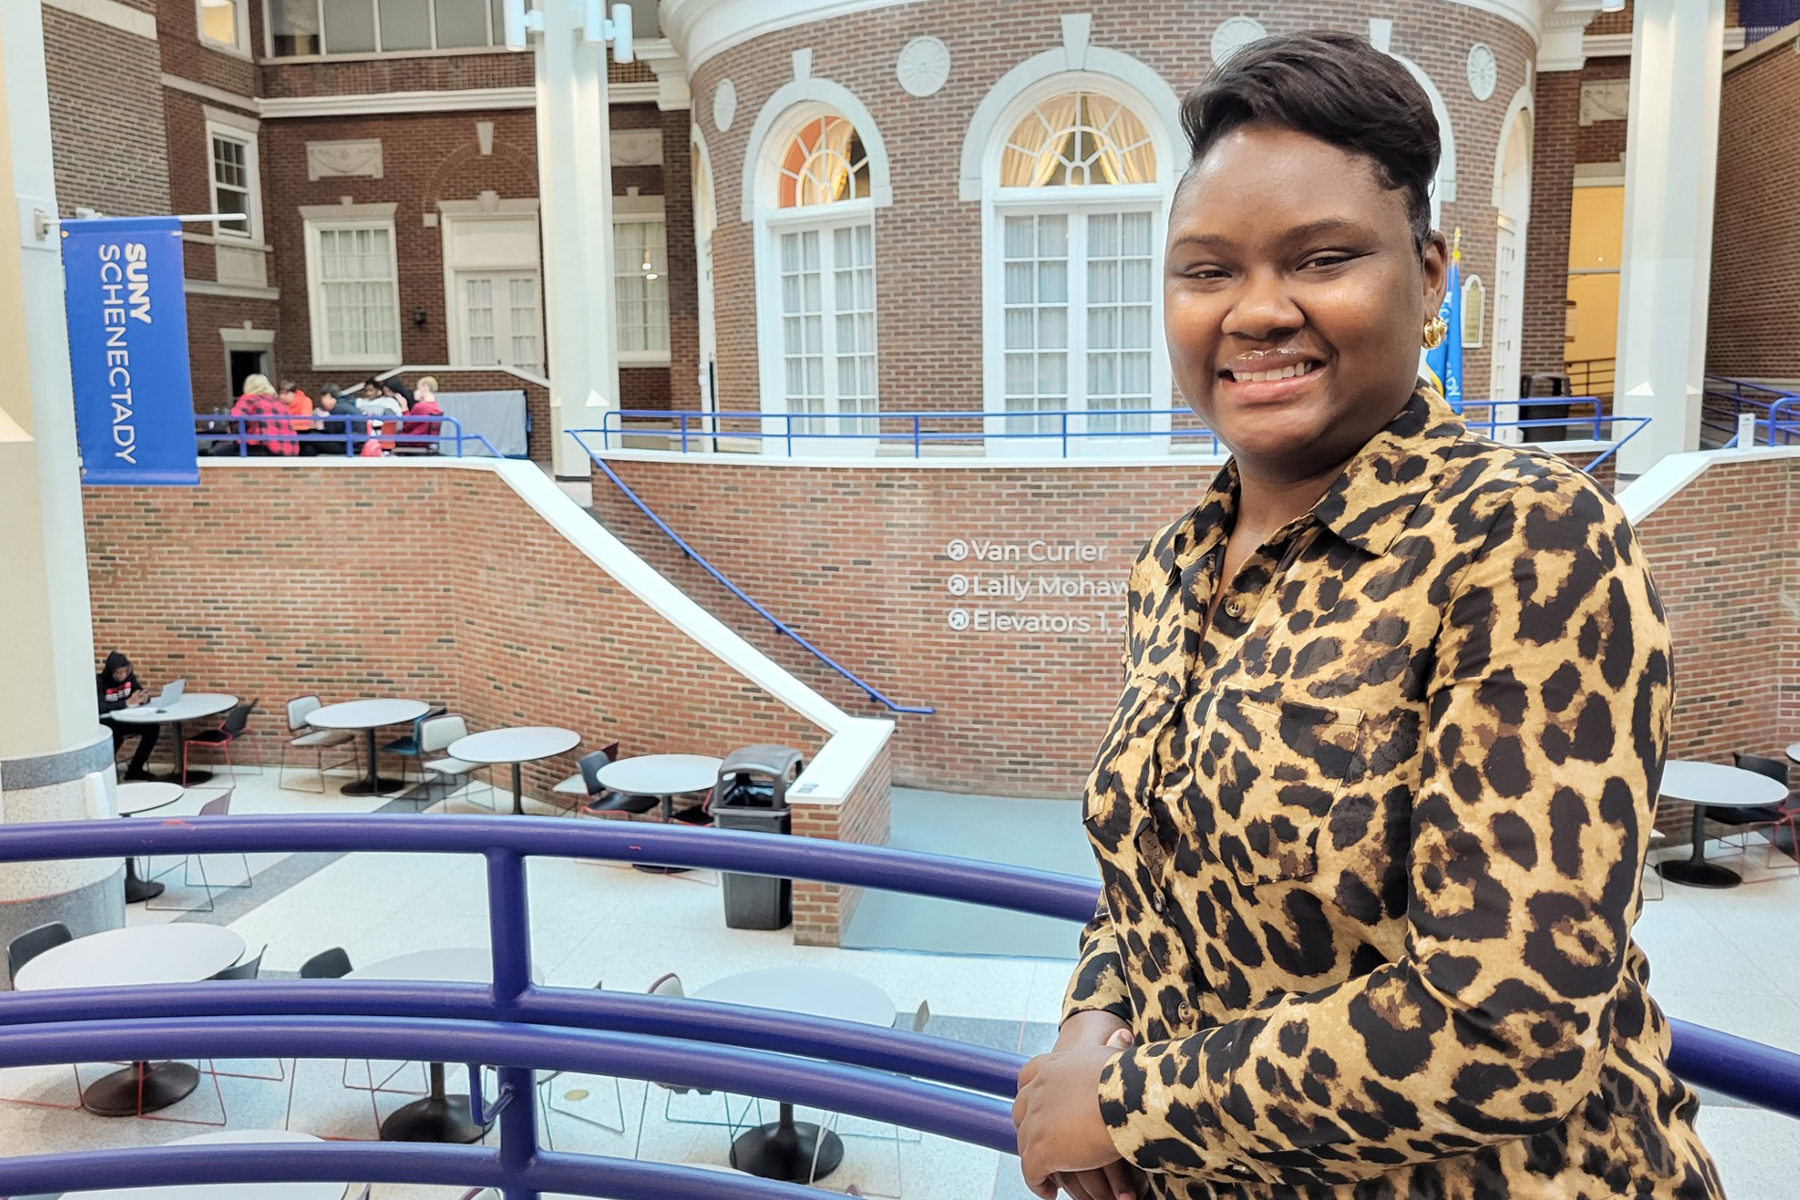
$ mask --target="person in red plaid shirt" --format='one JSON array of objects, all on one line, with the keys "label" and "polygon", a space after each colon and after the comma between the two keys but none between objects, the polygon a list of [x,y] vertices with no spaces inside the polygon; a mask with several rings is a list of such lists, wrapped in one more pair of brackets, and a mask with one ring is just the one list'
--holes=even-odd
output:
[{"label": "person in red plaid shirt", "polygon": [[241,430],[234,425],[233,434],[248,440],[247,453],[253,455],[293,456],[298,453],[297,429],[290,418],[289,408],[279,400],[274,387],[266,376],[255,374],[246,378],[244,392],[233,406],[232,416],[244,419]]}]

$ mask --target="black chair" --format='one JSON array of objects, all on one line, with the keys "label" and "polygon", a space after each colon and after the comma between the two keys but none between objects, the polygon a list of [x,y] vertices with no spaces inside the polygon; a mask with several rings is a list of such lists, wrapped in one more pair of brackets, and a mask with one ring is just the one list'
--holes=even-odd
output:
[{"label": "black chair", "polygon": [[[616,742],[607,747],[581,756],[576,762],[577,772],[557,783],[552,789],[553,795],[565,795],[585,798],[591,803],[605,797],[606,791],[598,778],[599,771],[617,759],[620,744]],[[584,808],[582,800],[576,799],[568,811],[578,815]]]},{"label": "black chair", "polygon": [[[224,720],[218,728],[202,731],[184,739],[180,748],[180,764],[183,787],[187,784],[188,761],[191,750],[195,748],[211,748],[220,750],[223,754],[226,766],[231,770],[235,779],[237,767],[233,760],[231,746],[239,740],[247,738],[249,721],[260,702],[256,698],[236,705],[228,711]],[[257,765],[259,774],[263,768],[259,755]]]},{"label": "black chair", "polygon": [[9,979],[17,976],[20,969],[34,958],[55,947],[74,940],[72,933],[67,925],[60,922],[52,922],[31,929],[17,936],[7,947]]},{"label": "black chair", "polygon": [[[447,712],[447,707],[441,704],[431,703],[427,712],[414,721],[409,732],[382,745],[381,751],[417,761],[422,760],[421,726],[424,721]],[[402,763],[402,776],[406,773]]]},{"label": "black chair", "polygon": [[337,979],[348,975],[353,969],[352,963],[346,951],[341,947],[334,947],[311,956],[299,969],[299,977],[303,979]]},{"label": "black chair", "polygon": [[266,945],[255,958],[242,961],[212,976],[212,980],[256,980],[259,976],[260,966],[267,949]]}]

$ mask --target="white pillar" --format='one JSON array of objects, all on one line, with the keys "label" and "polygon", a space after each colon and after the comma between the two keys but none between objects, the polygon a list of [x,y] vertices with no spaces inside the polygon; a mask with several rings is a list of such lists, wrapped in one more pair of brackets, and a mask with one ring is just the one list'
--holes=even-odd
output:
[{"label": "white pillar", "polygon": [[1724,0],[1636,0],[1634,15],[1615,402],[1618,413],[1651,417],[1651,423],[1619,452],[1621,473],[1640,474],[1665,455],[1698,448],[1710,279],[1723,51]]},{"label": "white pillar", "polygon": [[544,27],[536,45],[537,126],[553,432],[552,468],[559,477],[587,477],[589,458],[564,431],[599,426],[603,411],[619,406],[612,252],[612,200],[606,45],[586,42],[577,23],[580,7],[574,0],[545,0],[542,6]]},{"label": "white pillar", "polygon": [[[0,623],[0,824],[79,819],[109,806],[114,782],[111,736],[97,719],[94,655],[59,242],[55,226],[41,227],[35,216],[57,217],[40,0],[3,0],[0,9],[0,195],[7,205],[7,223],[0,237],[0,362],[7,365],[10,382],[0,392]],[[15,865],[0,871],[0,943],[42,921],[63,920],[80,934],[123,923],[122,863],[82,860]]]}]

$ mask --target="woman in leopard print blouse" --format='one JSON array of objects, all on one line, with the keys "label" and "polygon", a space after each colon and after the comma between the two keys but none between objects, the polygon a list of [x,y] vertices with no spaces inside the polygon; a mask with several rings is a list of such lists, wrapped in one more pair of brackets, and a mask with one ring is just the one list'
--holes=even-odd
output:
[{"label": "woman in leopard print blouse", "polygon": [[1668,628],[1631,528],[1611,498],[1582,473],[1543,453],[1474,436],[1438,394],[1415,380],[1421,335],[1445,290],[1446,240],[1431,228],[1428,190],[1439,152],[1428,99],[1397,62],[1348,34],[1269,38],[1243,49],[1184,102],[1194,159],[1172,202],[1165,277],[1166,335],[1181,392],[1233,455],[1196,507],[1151,539],[1131,573],[1126,684],[1088,786],[1085,822],[1103,873],[1103,902],[1084,934],[1057,1048],[1024,1068],[1015,1114],[1026,1181],[1039,1196],[1351,1200],[1717,1200],[1721,1185],[1693,1127],[1697,1097],[1667,1070],[1668,1024],[1647,994],[1646,958],[1630,939],[1673,693]]}]

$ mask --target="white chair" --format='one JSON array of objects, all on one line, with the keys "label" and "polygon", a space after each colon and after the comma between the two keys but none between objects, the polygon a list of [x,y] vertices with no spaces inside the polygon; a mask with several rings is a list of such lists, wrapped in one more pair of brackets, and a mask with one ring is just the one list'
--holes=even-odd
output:
[{"label": "white chair", "polygon": [[[662,1088],[666,1091],[664,1119],[673,1124],[696,1125],[727,1128],[733,1141],[744,1118],[755,1103],[754,1097],[746,1100],[744,1115],[734,1120],[731,1111],[729,1094],[721,1093],[726,1118],[724,1122],[690,1119],[678,1119],[672,1116],[670,1109],[674,1095],[684,1095],[693,1090],[703,1095],[711,1094],[710,1090],[652,1081],[645,1088],[633,1158],[640,1157],[647,1115],[648,1099],[652,1087]],[[685,991],[678,975],[668,972],[653,982],[648,990],[649,995],[675,999],[685,998]]]},{"label": "white chair", "polygon": [[[289,733],[294,735],[283,746],[278,771],[278,786],[288,790],[307,790],[291,787],[285,781],[286,760],[290,749],[310,750],[315,752],[320,794],[326,790],[323,762],[323,749],[354,743],[355,737],[352,731],[313,729],[307,722],[307,716],[323,706],[318,695],[305,695],[288,701],[286,708]],[[355,761],[353,752],[346,763]]]},{"label": "white chair", "polygon": [[[891,1137],[886,1134],[868,1134],[840,1133],[846,1137],[864,1137],[874,1140],[891,1140],[895,1146],[896,1190],[893,1194],[874,1192],[858,1192],[857,1194],[889,1200],[899,1200],[903,1193],[902,1144],[919,1142],[920,1136],[916,1131],[909,1137],[895,1124]],[[911,1032],[923,1032],[931,1017],[928,1001],[921,1001],[910,1022]],[[831,1114],[823,1127],[836,1132],[841,1118],[839,1114]],[[811,1174],[816,1174],[818,1150],[825,1143],[822,1136],[816,1145]]]},{"label": "white chair", "polygon": [[[445,789],[442,797],[446,800],[456,787],[470,778],[483,764],[470,763],[447,755],[435,758],[428,757],[440,753],[453,743],[469,733],[465,718],[458,714],[448,713],[422,719],[418,728],[420,755],[428,784],[434,781],[442,782]],[[491,811],[494,807],[490,798],[488,805]]]},{"label": "white chair", "polygon": [[[547,1114],[557,1114],[612,1133],[624,1133],[626,1128],[623,1108],[622,1087],[618,1077],[613,1078],[618,1116],[616,1125],[569,1109],[556,1107],[550,1085],[566,1073],[561,1069],[539,1073],[536,1081],[541,1105]],[[547,1116],[542,1125],[547,1148],[554,1150],[552,1125]],[[585,1093],[571,1093],[567,1098],[579,1101],[586,1098]],[[595,990],[604,989],[604,981],[595,983]]]}]

